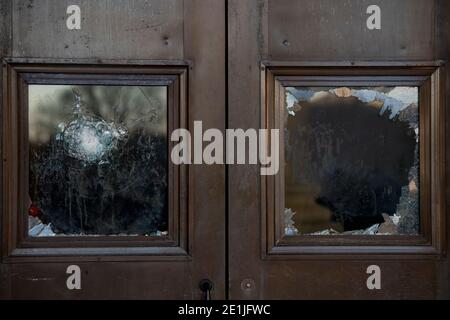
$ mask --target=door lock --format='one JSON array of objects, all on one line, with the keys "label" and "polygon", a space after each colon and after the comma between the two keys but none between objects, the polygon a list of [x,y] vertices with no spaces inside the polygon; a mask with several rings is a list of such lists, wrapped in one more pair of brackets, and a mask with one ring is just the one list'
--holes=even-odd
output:
[{"label": "door lock", "polygon": [[200,281],[199,286],[199,287],[202,292],[202,300],[211,300],[211,291],[213,288],[213,282],[208,279],[204,279]]}]

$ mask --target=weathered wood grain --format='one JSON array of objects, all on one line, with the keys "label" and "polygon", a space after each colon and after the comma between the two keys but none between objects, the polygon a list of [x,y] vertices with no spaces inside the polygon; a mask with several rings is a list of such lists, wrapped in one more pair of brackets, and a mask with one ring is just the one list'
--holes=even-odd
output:
[{"label": "weathered wood grain", "polygon": [[[341,1],[329,0],[310,1],[306,0],[293,1],[289,0],[268,1],[269,11],[269,53],[271,59],[280,60],[381,60],[385,59],[402,60],[427,60],[432,59],[434,54],[435,10],[434,1],[422,0],[380,0],[375,2],[368,0],[345,0]],[[369,30],[366,26],[366,21],[369,16],[366,12],[367,7],[375,3],[381,8],[381,30]]]},{"label": "weathered wood grain", "polygon": [[83,0],[76,3],[81,8],[81,30],[70,30],[66,27],[67,13],[67,7],[73,3],[67,0],[19,0],[13,2],[13,17],[12,21],[13,43],[12,54],[17,57],[85,58],[118,59],[183,59],[183,0],[154,0],[150,1],[142,0]]}]

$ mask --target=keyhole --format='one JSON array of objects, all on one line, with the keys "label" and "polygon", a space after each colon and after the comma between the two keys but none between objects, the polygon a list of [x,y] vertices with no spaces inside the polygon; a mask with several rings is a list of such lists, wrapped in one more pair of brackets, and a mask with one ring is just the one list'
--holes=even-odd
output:
[{"label": "keyhole", "polygon": [[203,294],[203,300],[211,300],[211,294],[210,296],[211,291],[213,288],[213,283],[208,279],[204,279],[200,281],[199,286],[199,287]]}]

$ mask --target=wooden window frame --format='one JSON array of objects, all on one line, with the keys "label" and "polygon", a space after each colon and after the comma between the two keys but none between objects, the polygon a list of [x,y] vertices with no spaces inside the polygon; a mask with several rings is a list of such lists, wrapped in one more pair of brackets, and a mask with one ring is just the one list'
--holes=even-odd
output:
[{"label": "wooden window frame", "polygon": [[[80,260],[110,260],[114,261],[145,260],[189,260],[189,238],[192,234],[189,229],[190,222],[188,190],[191,190],[188,167],[174,165],[170,160],[170,153],[175,143],[170,140],[170,133],[177,128],[188,128],[187,93],[187,82],[188,62],[126,61],[126,64],[113,62],[88,62],[60,61],[56,59],[46,60],[3,59],[3,106],[2,123],[3,133],[2,140],[3,170],[2,188],[3,192],[2,223],[2,258],[4,262],[31,261],[61,261],[73,256]],[[28,89],[29,84],[82,85],[150,85],[167,87],[168,109],[168,140],[167,144],[168,160],[168,236],[94,236],[80,236],[28,237],[27,207],[28,183]]]},{"label": "wooden window frame", "polygon": [[375,236],[355,235],[310,235],[284,236],[282,215],[284,208],[284,130],[280,130],[280,169],[278,175],[261,177],[262,253],[263,259],[300,259],[312,256],[330,258],[335,256],[353,258],[359,255],[379,255],[386,256],[398,254],[416,257],[444,255],[446,239],[445,194],[445,95],[444,70],[440,62],[364,63],[357,65],[331,62],[325,63],[266,62],[261,65],[261,129],[283,129],[285,106],[284,88],[290,86],[370,86],[374,85],[397,86],[419,86],[420,150],[420,205],[421,235],[379,235]]}]

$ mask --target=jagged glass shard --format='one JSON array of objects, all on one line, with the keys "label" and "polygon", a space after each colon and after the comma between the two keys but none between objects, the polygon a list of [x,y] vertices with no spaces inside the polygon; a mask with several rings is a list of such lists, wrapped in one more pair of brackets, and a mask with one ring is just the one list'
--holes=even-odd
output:
[{"label": "jagged glass shard", "polygon": [[[354,235],[418,234],[420,228],[419,205],[419,87],[398,86],[394,87],[287,87],[285,113],[285,198],[284,225],[286,235],[304,234],[325,235],[341,234]],[[292,219],[294,211],[297,218]]]}]

